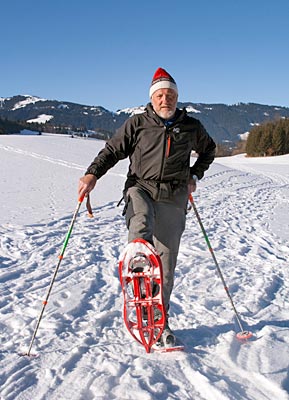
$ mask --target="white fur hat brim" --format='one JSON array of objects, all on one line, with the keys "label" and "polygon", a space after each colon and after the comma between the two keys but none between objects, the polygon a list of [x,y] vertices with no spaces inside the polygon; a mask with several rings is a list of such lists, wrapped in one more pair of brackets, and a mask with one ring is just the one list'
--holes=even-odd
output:
[{"label": "white fur hat brim", "polygon": [[153,94],[156,90],[163,89],[171,89],[175,91],[178,95],[178,92],[177,85],[173,82],[169,80],[165,79],[160,79],[162,80],[157,81],[151,85],[149,92],[149,97],[151,98]]}]

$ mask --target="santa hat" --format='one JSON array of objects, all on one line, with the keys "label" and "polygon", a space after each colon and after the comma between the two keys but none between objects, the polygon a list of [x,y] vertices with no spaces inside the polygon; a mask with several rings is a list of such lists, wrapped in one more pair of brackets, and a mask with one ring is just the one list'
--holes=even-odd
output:
[{"label": "santa hat", "polygon": [[161,68],[158,68],[155,73],[153,77],[149,93],[150,98],[156,90],[161,89],[166,89],[164,88],[173,89],[178,95],[178,91],[177,86],[175,81],[172,77],[168,72]]}]

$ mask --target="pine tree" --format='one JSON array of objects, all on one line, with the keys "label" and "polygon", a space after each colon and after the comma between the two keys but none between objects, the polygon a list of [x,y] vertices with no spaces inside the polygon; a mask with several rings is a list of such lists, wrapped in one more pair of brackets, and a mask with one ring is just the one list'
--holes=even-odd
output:
[{"label": "pine tree", "polygon": [[248,137],[246,147],[246,152],[248,156],[259,156],[260,154],[260,149],[259,147],[261,135],[261,131],[259,127],[254,127],[251,131]]},{"label": "pine tree", "polygon": [[282,125],[280,123],[276,125],[274,130],[273,132],[272,145],[274,152],[275,155],[280,155],[285,154],[286,142],[286,135],[285,130]]},{"label": "pine tree", "polygon": [[260,129],[261,133],[259,147],[260,155],[266,156],[267,155],[272,155],[272,149],[273,131],[274,127],[273,129],[272,123],[266,123],[263,128]]}]

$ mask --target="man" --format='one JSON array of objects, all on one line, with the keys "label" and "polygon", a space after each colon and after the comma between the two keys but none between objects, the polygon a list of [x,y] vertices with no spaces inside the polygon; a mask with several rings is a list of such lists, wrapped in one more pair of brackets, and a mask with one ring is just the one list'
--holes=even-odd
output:
[{"label": "man", "polygon": [[[185,228],[186,210],[188,198],[188,194],[196,190],[196,184],[213,161],[215,153],[215,143],[198,120],[188,116],[185,109],[181,110],[177,108],[178,92],[176,83],[170,74],[162,68],[158,68],[153,77],[149,93],[151,101],[147,106],[144,113],[135,115],[128,119],[110,140],[90,165],[84,177],[79,180],[79,196],[87,195],[94,187],[98,179],[103,175],[120,160],[129,157],[130,163],[124,190],[126,223],[129,231],[128,240],[143,238],[155,246],[161,258],[163,269],[163,291],[165,308],[168,313],[171,293],[173,288],[174,275],[181,236]],[[162,345],[175,340],[174,336],[167,324],[163,334]],[[196,162],[190,168],[190,156],[193,149],[198,155]]]}]

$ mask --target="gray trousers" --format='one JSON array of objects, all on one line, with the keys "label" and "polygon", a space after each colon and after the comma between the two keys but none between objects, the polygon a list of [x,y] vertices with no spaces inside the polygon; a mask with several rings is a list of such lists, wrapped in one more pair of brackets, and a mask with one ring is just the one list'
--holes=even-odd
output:
[{"label": "gray trousers", "polygon": [[186,212],[184,208],[177,207],[174,202],[154,201],[146,191],[141,188],[133,186],[129,188],[126,195],[127,197],[126,222],[129,230],[128,240],[129,242],[137,238],[142,238],[153,244],[160,256],[162,262],[163,272],[163,296],[166,309],[168,312],[170,298],[174,283],[174,275],[181,237],[185,228]]}]

